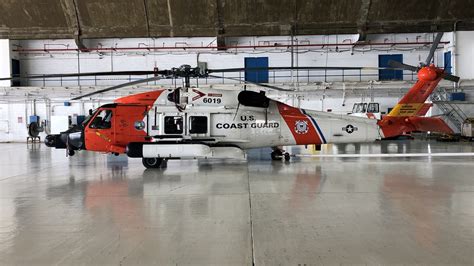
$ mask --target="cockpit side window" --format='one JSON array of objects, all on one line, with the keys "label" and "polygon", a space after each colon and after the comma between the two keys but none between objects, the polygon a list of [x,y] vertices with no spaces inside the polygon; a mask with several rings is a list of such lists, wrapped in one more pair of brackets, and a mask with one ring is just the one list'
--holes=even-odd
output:
[{"label": "cockpit side window", "polygon": [[101,110],[94,118],[92,122],[90,123],[89,128],[96,129],[107,129],[111,128],[112,116],[112,110]]}]

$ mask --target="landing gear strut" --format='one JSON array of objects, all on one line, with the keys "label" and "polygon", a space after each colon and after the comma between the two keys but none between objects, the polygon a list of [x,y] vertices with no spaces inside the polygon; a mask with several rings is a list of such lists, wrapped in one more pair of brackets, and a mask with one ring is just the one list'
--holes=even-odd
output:
[{"label": "landing gear strut", "polygon": [[152,168],[166,168],[167,166],[167,159],[159,158],[142,158],[142,162],[145,168],[149,169]]},{"label": "landing gear strut", "polygon": [[272,160],[276,161],[277,160],[281,160],[283,158],[286,160],[284,161],[289,161],[290,159],[290,154],[279,148],[274,148],[273,153],[272,151],[271,156]]}]

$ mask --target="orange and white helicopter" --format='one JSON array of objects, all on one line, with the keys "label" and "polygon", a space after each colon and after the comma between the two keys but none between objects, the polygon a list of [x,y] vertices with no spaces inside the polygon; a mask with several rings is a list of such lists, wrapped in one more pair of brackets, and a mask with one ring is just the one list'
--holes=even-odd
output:
[{"label": "orange and white helicopter", "polygon": [[[263,91],[190,88],[189,83],[190,78],[217,77],[211,73],[238,71],[243,69],[202,70],[185,65],[178,69],[153,71],[154,77],[144,79],[123,84],[74,98],[74,100],[123,87],[170,77],[184,77],[186,86],[171,90],[163,89],[136,94],[116,99],[113,103],[103,105],[89,115],[82,125],[56,135],[48,135],[45,140],[46,146],[67,149],[69,155],[74,155],[75,151],[82,150],[120,154],[125,154],[133,158],[142,158],[143,165],[147,168],[165,167],[167,159],[206,158],[246,158],[245,149],[264,147],[273,147],[272,158],[290,160],[290,155],[277,147],[293,145],[369,142],[414,131],[424,131],[452,133],[452,129],[439,117],[422,117],[417,115],[428,97],[442,78],[457,82],[459,78],[448,74],[430,63],[434,53],[433,48],[426,62],[419,67],[413,67],[396,62],[392,62],[395,68],[407,69],[418,72],[418,81],[389,113],[380,120],[301,109],[268,98]],[[268,84],[256,84],[270,89],[285,90]],[[288,68],[269,67],[274,70]],[[151,74],[145,71],[141,74]],[[307,69],[321,69],[308,67]]]}]

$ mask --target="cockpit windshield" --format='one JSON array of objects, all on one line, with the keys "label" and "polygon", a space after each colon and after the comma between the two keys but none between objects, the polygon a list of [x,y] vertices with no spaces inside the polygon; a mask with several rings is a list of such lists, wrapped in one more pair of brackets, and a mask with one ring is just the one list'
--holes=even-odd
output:
[{"label": "cockpit windshield", "polygon": [[98,129],[107,129],[111,128],[112,118],[112,110],[108,109],[104,109],[100,110],[98,114],[97,114],[89,125],[89,128]]},{"label": "cockpit windshield", "polygon": [[98,109],[93,109],[95,110],[89,110],[89,114],[90,113],[85,119],[82,123],[82,126],[85,127],[96,113]]}]

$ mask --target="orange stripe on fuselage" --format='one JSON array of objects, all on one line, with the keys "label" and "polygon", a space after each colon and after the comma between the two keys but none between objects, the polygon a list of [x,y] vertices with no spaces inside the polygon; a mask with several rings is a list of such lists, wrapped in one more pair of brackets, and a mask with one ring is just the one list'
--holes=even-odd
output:
[{"label": "orange stripe on fuselage", "polygon": [[[300,109],[292,107],[282,103],[277,103],[278,108],[280,113],[282,117],[285,121],[295,140],[296,144],[300,145],[313,144],[321,144],[323,143],[315,127],[307,115],[303,114]],[[297,130],[297,124],[306,124],[306,130]]]}]

